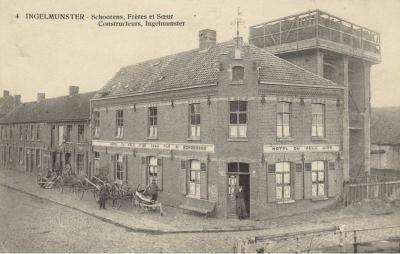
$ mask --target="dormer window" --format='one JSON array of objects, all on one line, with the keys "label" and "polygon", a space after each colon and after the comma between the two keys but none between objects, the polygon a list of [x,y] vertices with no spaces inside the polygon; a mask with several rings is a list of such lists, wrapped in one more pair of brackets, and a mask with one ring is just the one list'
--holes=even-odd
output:
[{"label": "dormer window", "polygon": [[240,66],[234,66],[232,69],[232,81],[237,82],[243,82],[244,78],[244,67]]}]

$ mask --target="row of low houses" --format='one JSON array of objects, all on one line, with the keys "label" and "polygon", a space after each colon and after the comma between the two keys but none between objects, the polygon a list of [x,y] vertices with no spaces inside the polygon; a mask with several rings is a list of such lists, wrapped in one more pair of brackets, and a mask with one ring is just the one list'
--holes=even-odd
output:
[{"label": "row of low houses", "polygon": [[[280,49],[291,48],[285,52],[270,50],[266,44],[258,45],[261,37],[267,42],[267,34],[254,35],[254,29],[270,26],[266,23],[251,28],[250,43],[244,43],[240,37],[224,43],[216,43],[216,32],[208,29],[199,31],[199,48],[121,68],[107,84],[95,93],[78,94],[78,87],[71,87],[69,96],[45,99],[40,94],[37,101],[23,104],[0,120],[2,166],[35,172],[52,168],[57,164],[70,165],[75,173],[83,172],[88,175],[105,174],[112,180],[119,180],[129,185],[147,184],[154,179],[160,188],[159,198],[165,204],[177,207],[202,206],[215,206],[216,215],[222,217],[236,216],[234,190],[239,186],[243,188],[245,203],[251,218],[296,213],[330,205],[341,195],[343,183],[355,174],[353,168],[363,172],[369,171],[369,71],[372,64],[378,62],[380,56],[375,51],[366,60],[364,52],[348,55],[345,45],[323,47],[313,40],[297,37],[297,47],[287,46],[283,40]],[[300,14],[299,18],[287,17],[279,22],[303,19],[307,21],[295,31],[307,33],[319,25],[317,17],[327,15],[319,10]]]}]

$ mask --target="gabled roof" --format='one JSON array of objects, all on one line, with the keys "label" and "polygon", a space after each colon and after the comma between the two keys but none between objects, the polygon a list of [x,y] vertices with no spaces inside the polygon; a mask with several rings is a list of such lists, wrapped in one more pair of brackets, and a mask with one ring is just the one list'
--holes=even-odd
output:
[{"label": "gabled roof", "polygon": [[96,92],[88,92],[90,93],[85,93],[68,96],[59,97],[47,99],[38,102],[36,101],[23,103],[13,111],[7,114],[7,115],[0,119],[0,124],[15,123],[23,123],[46,122],[76,121],[77,121],[90,119],[90,99],[94,96]]},{"label": "gabled roof", "polygon": [[391,145],[400,144],[400,107],[384,107],[380,108],[371,108],[371,143],[376,144],[389,144]]},{"label": "gabled roof", "polygon": [[[216,83],[218,78],[218,65],[221,55],[228,53],[233,51],[237,41],[231,41],[217,44],[207,50],[200,51],[199,49],[195,49],[139,63],[121,68],[116,74],[98,93],[94,98],[104,98],[123,95],[142,93],[189,87],[205,84]],[[259,72],[260,81],[266,82],[277,83],[303,84],[329,86],[334,86],[334,83],[297,66],[270,53],[266,50],[255,46],[246,44],[241,47],[249,49],[242,52],[249,52],[242,57],[257,61],[260,67]]]}]

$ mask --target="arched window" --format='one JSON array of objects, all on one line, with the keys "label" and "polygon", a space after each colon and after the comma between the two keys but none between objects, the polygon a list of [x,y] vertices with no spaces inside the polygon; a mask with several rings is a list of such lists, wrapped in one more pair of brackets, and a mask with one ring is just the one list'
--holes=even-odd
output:
[{"label": "arched window", "polygon": [[234,66],[232,69],[232,81],[243,81],[244,79],[244,67],[240,66]]}]

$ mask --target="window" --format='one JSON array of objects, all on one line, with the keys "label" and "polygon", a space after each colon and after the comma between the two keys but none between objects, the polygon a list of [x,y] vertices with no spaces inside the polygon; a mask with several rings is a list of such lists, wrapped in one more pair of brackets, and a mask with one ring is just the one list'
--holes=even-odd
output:
[{"label": "window", "polygon": [[325,194],[325,165],[324,161],[313,161],[311,165],[312,185],[312,196],[315,197],[320,196],[324,196]]},{"label": "window", "polygon": [[77,166],[78,174],[82,173],[83,171],[84,162],[84,158],[83,154],[77,154]]},{"label": "window", "polygon": [[123,156],[120,154],[116,154],[115,157],[115,168],[114,166],[115,172],[115,176],[116,180],[123,180]]},{"label": "window", "polygon": [[232,81],[234,81],[239,82],[244,80],[244,67],[240,66],[234,66],[232,69]]},{"label": "window", "polygon": [[95,160],[99,160],[100,158],[100,153],[98,152],[94,152],[94,158]]},{"label": "window", "polygon": [[66,128],[65,138],[65,142],[71,142],[71,135],[72,129],[72,125],[67,125]]},{"label": "window", "polygon": [[123,110],[117,110],[116,113],[116,137],[120,138],[123,137]]},{"label": "window", "polygon": [[39,167],[41,163],[40,162],[40,149],[36,149],[36,166]]},{"label": "window", "polygon": [[95,137],[99,137],[100,131],[100,113],[101,112],[97,111],[93,113],[93,136]]},{"label": "window", "polygon": [[40,140],[40,125],[37,125],[36,134],[36,139],[39,140]]},{"label": "window", "polygon": [[19,132],[20,140],[23,140],[23,127],[21,126],[19,126]]},{"label": "window", "polygon": [[3,139],[3,127],[1,127],[0,130],[0,138]]},{"label": "window", "polygon": [[277,137],[290,137],[291,135],[291,103],[287,102],[280,102],[276,105],[278,106],[277,111]]},{"label": "window", "polygon": [[315,137],[324,137],[324,113],[325,115],[324,105],[322,104],[312,104],[312,136]]},{"label": "window", "polygon": [[62,126],[58,126],[58,135],[59,133],[58,137],[59,145],[61,145],[64,141],[64,126],[60,125]]},{"label": "window", "polygon": [[158,169],[157,158],[155,157],[148,157],[148,183],[151,183],[153,179],[154,179],[157,184],[159,185],[158,180]]},{"label": "window", "polygon": [[276,163],[276,199],[281,200],[290,200],[291,198],[291,177],[290,166],[290,162],[279,162],[281,163]]},{"label": "window", "polygon": [[231,101],[229,102],[230,106],[230,118],[229,133],[229,137],[232,138],[243,138],[247,137],[247,102],[245,101]]},{"label": "window", "polygon": [[13,131],[12,133],[13,126],[10,126],[9,133],[9,138],[11,139],[13,135]]},{"label": "window", "polygon": [[157,108],[155,107],[150,107],[148,110],[148,137],[157,137],[157,131],[158,133],[157,126]]},{"label": "window", "polygon": [[200,104],[198,103],[194,103],[189,105],[190,109],[190,137],[200,137]]},{"label": "window", "polygon": [[83,142],[84,140],[84,125],[78,125],[78,142]]},{"label": "window", "polygon": [[18,159],[19,163],[22,164],[23,162],[23,150],[21,147],[19,148]]},{"label": "window", "polygon": [[30,136],[31,140],[34,140],[35,137],[34,132],[34,126],[32,125],[30,125]]},{"label": "window", "polygon": [[28,140],[28,127],[26,124],[25,129],[25,140]]},{"label": "window", "polygon": [[189,180],[188,178],[189,184],[189,195],[198,198],[200,198],[201,179],[200,176],[200,161],[196,160],[190,160],[189,163]]},{"label": "window", "polygon": [[99,172],[100,166],[100,153],[98,152],[94,152],[94,175],[98,175],[100,171]]}]

